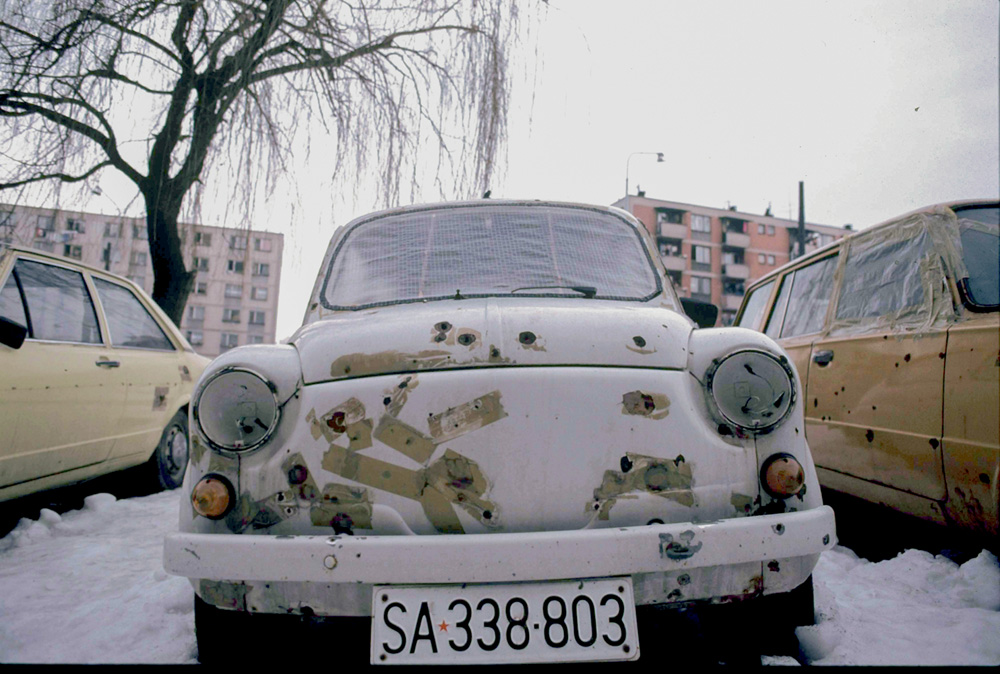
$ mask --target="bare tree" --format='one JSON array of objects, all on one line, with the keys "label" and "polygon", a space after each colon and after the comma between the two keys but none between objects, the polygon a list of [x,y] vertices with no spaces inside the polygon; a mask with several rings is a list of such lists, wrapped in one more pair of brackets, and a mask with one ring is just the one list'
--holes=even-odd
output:
[{"label": "bare tree", "polygon": [[375,164],[382,176],[382,195],[387,204],[398,199],[401,175],[408,168],[415,177],[417,151],[434,141],[458,191],[468,194],[486,188],[504,146],[506,130],[508,44],[517,37],[517,4],[497,0],[0,0],[0,143],[0,191],[39,184],[53,190],[66,183],[83,183],[107,169],[119,171],[135,184],[144,201],[154,277],[153,298],[179,324],[196,273],[185,268],[178,222],[183,212],[197,203],[206,183],[231,185],[229,198],[247,208],[254,189],[269,190],[291,170],[292,138],[319,124],[336,137],[335,148],[327,148],[334,170],[342,171],[350,158],[358,173]]}]

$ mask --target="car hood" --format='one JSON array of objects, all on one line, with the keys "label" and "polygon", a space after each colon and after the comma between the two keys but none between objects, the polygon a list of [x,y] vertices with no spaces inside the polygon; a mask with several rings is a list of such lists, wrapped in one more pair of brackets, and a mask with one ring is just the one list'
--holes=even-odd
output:
[{"label": "car hood", "polygon": [[340,314],[302,327],[291,340],[300,356],[305,385],[347,378],[407,372],[476,367],[593,365],[663,369],[682,369],[686,366],[688,338],[693,326],[688,318],[670,309],[632,303],[571,298],[535,298],[529,299],[487,298],[405,304]]}]

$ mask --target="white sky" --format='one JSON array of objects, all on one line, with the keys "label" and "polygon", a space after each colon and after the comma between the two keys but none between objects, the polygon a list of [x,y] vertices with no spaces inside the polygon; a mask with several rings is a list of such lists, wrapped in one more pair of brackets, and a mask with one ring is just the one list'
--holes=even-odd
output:
[{"label": "white sky", "polygon": [[[491,186],[494,197],[555,199],[608,205],[624,195],[627,157],[634,152],[665,152],[665,164],[643,155],[632,158],[628,175],[632,193],[640,185],[650,197],[716,207],[736,206],[742,211],[762,214],[770,202],[776,216],[797,218],[798,181],[804,180],[807,221],[862,228],[918,207],[942,201],[1000,196],[1000,67],[1000,4],[993,0],[851,0],[647,1],[551,0],[540,24],[531,28],[538,53],[517,55],[505,178]],[[335,228],[377,207],[370,184],[333,189],[318,180],[322,170],[307,169],[299,179],[302,199],[272,198],[252,227],[285,233],[277,337],[286,339],[300,323],[325,247]],[[202,213],[205,224],[227,224],[206,205]],[[438,201],[436,189],[428,184],[420,200]],[[107,193],[114,180],[110,174],[101,180]],[[129,197],[116,198],[120,207]]]}]

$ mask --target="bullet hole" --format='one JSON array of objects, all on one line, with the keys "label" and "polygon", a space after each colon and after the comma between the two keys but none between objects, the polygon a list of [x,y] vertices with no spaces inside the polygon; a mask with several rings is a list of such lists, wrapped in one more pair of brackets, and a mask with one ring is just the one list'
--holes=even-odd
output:
[{"label": "bullet hole", "polygon": [[491,348],[491,353],[490,351],[491,358],[498,358],[500,357],[500,353],[499,349],[494,346],[494,347]]},{"label": "bullet hole", "polygon": [[678,584],[683,586],[690,584],[691,580],[690,576],[687,574],[683,574],[677,578]]},{"label": "bullet hole", "polygon": [[940,359],[944,359],[946,356],[947,355],[943,352],[941,352],[938,354]]},{"label": "bullet hole", "polygon": [[528,331],[520,332],[519,338],[519,342],[524,345],[529,345],[533,344],[536,340],[536,336],[532,332]]},{"label": "bullet hole", "polygon": [[664,523],[661,519],[657,518],[653,518],[647,522],[647,526],[664,524]]},{"label": "bullet hole", "polygon": [[842,386],[840,390],[842,391],[840,392],[845,392],[846,388]]},{"label": "bullet hole", "polygon": [[834,395],[837,396],[839,395],[839,391],[834,391]]},{"label": "bullet hole", "polygon": [[452,326],[447,322],[441,322],[435,325],[435,329],[442,332],[446,332],[450,330]]},{"label": "bullet hole", "polygon": [[595,511],[600,509],[600,503],[596,502],[593,505],[593,510],[595,510]]},{"label": "bullet hole", "polygon": [[408,385],[410,378],[407,378],[405,381],[401,382],[398,386],[399,389],[406,389]]},{"label": "bullet hole", "polygon": [[904,357],[904,361],[908,363],[911,359],[911,354],[906,354]]},{"label": "bullet hole", "polygon": [[344,423],[345,419],[345,413],[342,411],[338,411],[333,413],[330,419],[327,420],[327,425],[336,432],[341,433],[345,431],[346,427]]},{"label": "bullet hole", "polygon": [[732,430],[728,425],[724,424],[719,424],[718,431],[719,435],[724,436],[732,436],[733,434]]},{"label": "bullet hole", "polygon": [[674,460],[675,466],[680,466],[680,464],[685,463],[685,459],[682,455],[678,455]]},{"label": "bullet hole", "polygon": [[888,335],[884,335],[883,338],[885,340],[889,339],[888,338]]},{"label": "bullet hole", "polygon": [[931,438],[929,441],[930,446],[934,449],[937,449],[939,446],[939,441],[935,438]]},{"label": "bullet hole", "polygon": [[307,469],[301,465],[294,465],[288,472],[288,480],[291,485],[300,485],[306,482],[308,475]]},{"label": "bullet hole", "polygon": [[386,407],[387,406],[391,403],[391,397],[388,397],[388,396],[383,399],[383,403]]},{"label": "bullet hole", "polygon": [[896,368],[900,367],[899,366],[899,362],[896,362],[895,365]]},{"label": "bullet hole", "polygon": [[874,436],[874,432],[870,429],[869,428],[866,432],[865,436],[867,440],[869,443],[873,442]]},{"label": "bullet hole", "polygon": [[441,342],[445,341],[447,337],[446,333],[442,332],[439,332],[434,338],[435,343],[436,342]]},{"label": "bullet hole", "polygon": [[483,518],[486,520],[491,520],[493,515],[491,511],[489,510],[484,510],[482,514]]},{"label": "bullet hole", "polygon": [[627,456],[623,456],[620,461],[621,471],[624,473],[628,473],[633,466],[633,462]]},{"label": "bullet hole", "polygon": [[464,346],[468,346],[473,344],[476,340],[476,335],[469,333],[461,333],[457,339],[458,343]]},{"label": "bullet hole", "polygon": [[646,341],[643,337],[639,336],[634,336],[633,339],[634,343],[640,348],[645,347],[646,343]]},{"label": "bullet hole", "polygon": [[351,370],[351,366],[350,365],[346,365],[344,368],[344,373],[346,374],[350,374]]},{"label": "bullet hole", "polygon": [[771,560],[768,564],[768,570],[772,572],[776,573],[780,572],[780,566],[778,560]]},{"label": "bullet hole", "polygon": [[989,486],[991,483],[990,476],[985,473],[981,473],[978,477],[979,477],[979,479],[984,485]]},{"label": "bullet hole", "polygon": [[333,528],[335,534],[342,534],[353,535],[353,530],[354,524],[352,518],[346,513],[337,513],[331,521],[331,525]]},{"label": "bullet hole", "polygon": [[814,408],[818,407],[818,398],[814,398]]},{"label": "bullet hole", "polygon": [[877,410],[877,406],[873,405],[872,408],[873,411],[876,411]]},{"label": "bullet hole", "polygon": [[276,500],[279,502],[283,502],[284,501],[286,497],[285,497],[284,493],[279,492],[276,496]]},{"label": "bullet hole", "polygon": [[785,532],[785,527],[782,523],[778,523],[772,527],[776,534],[781,535]]},{"label": "bullet hole", "polygon": [[668,594],[667,599],[672,600],[680,599],[683,595],[679,589],[674,589]]},{"label": "bullet hole", "polygon": [[828,533],[827,535],[824,535],[823,541],[823,545],[829,545],[830,541],[830,537]]}]

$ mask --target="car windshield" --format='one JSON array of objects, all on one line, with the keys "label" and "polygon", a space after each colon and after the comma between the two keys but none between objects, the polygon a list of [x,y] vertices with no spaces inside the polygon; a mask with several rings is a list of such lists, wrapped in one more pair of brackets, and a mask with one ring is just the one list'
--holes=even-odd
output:
[{"label": "car windshield", "polygon": [[479,204],[414,210],[380,215],[353,226],[339,242],[326,272],[320,300],[327,309],[346,310],[436,299],[505,296],[551,296],[636,301],[647,301],[663,291],[662,283],[637,230],[624,218],[603,210],[541,204]]}]

